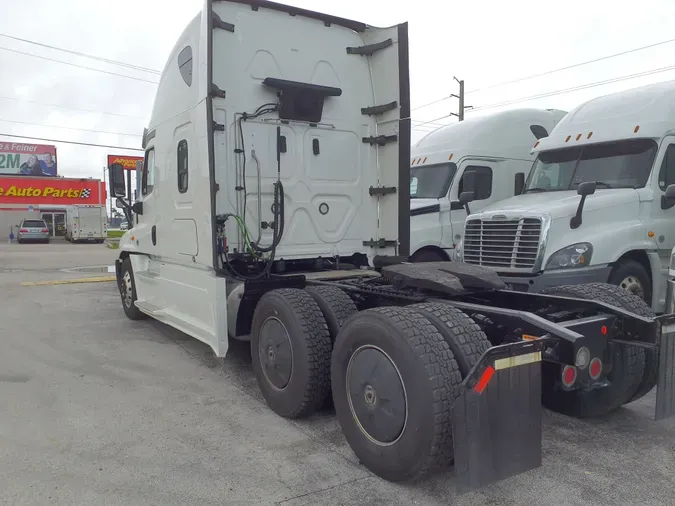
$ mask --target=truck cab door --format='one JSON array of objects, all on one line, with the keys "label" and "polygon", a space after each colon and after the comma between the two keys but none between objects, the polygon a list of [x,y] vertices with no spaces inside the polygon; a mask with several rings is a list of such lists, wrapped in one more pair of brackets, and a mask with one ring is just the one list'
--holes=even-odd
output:
[{"label": "truck cab door", "polygon": [[[474,200],[468,205],[471,213],[477,212],[503,198],[499,196],[496,190],[500,187],[497,183],[496,168],[499,162],[474,159],[465,159],[460,164],[457,175],[450,191],[452,231],[454,243],[458,244],[463,237],[465,221],[467,217],[465,209],[459,202],[459,197],[463,191],[474,191]],[[466,188],[466,183],[470,178],[473,182],[473,189]]]},{"label": "truck cab door", "polygon": [[[647,233],[652,232],[653,237],[647,237],[656,245],[661,263],[660,270],[662,275],[666,276],[670,261],[671,251],[675,245],[675,206],[665,198],[665,191],[668,185],[675,184],[675,136],[667,136],[663,141],[654,165],[654,171],[652,177],[652,186],[654,193],[654,198],[651,211],[652,223],[647,226]],[[655,289],[654,294],[661,293]]]},{"label": "truck cab door", "polygon": [[159,217],[157,206],[157,199],[159,191],[156,187],[156,179],[155,150],[153,146],[146,150],[145,157],[141,179],[141,193],[139,203],[142,204],[135,209],[143,211],[136,213],[135,217],[136,223],[133,227],[135,236],[138,242],[138,247],[141,252],[151,255],[158,255],[158,244],[159,240],[157,232],[157,228]]}]

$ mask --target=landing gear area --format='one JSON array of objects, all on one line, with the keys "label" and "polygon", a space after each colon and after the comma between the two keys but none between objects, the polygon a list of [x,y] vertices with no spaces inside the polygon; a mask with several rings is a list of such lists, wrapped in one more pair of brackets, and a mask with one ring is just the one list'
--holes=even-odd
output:
[{"label": "landing gear area", "polygon": [[[324,281],[296,276],[274,278],[274,285],[259,298],[251,319],[251,356],[258,385],[269,407],[283,418],[306,418],[332,400],[343,434],[358,460],[374,474],[393,482],[417,481],[434,472],[455,465],[458,490],[467,491],[541,466],[542,406],[573,417],[603,416],[643,396],[658,385],[656,419],[669,417],[675,412],[673,376],[675,317],[656,317],[639,297],[607,283],[555,287],[540,295],[505,290],[495,272],[466,264],[440,262],[419,264],[395,264],[382,267],[379,278],[346,271],[344,277]],[[133,274],[128,260],[119,265],[118,275],[125,313],[135,320]]]}]

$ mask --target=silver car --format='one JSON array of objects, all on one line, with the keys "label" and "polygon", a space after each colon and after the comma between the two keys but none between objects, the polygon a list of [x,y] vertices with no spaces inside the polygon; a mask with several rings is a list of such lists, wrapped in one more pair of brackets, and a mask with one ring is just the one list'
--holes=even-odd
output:
[{"label": "silver car", "polygon": [[42,219],[24,219],[20,224],[17,239],[19,243],[30,242],[40,242],[49,243],[51,234],[47,225]]}]

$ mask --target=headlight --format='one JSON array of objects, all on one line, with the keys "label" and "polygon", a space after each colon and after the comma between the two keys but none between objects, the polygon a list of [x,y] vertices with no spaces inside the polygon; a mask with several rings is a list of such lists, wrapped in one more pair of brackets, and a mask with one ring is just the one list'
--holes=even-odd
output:
[{"label": "headlight", "polygon": [[561,249],[554,253],[547,262],[545,269],[558,269],[580,267],[584,267],[590,265],[593,249],[592,244],[583,242],[585,243],[577,243]]}]

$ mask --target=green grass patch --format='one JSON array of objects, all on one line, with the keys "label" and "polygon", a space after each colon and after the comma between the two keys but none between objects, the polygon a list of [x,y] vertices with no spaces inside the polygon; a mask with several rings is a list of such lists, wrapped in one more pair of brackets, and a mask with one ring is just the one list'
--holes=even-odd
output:
[{"label": "green grass patch", "polygon": [[119,238],[123,236],[126,231],[120,230],[109,230],[107,233],[108,238]]}]

